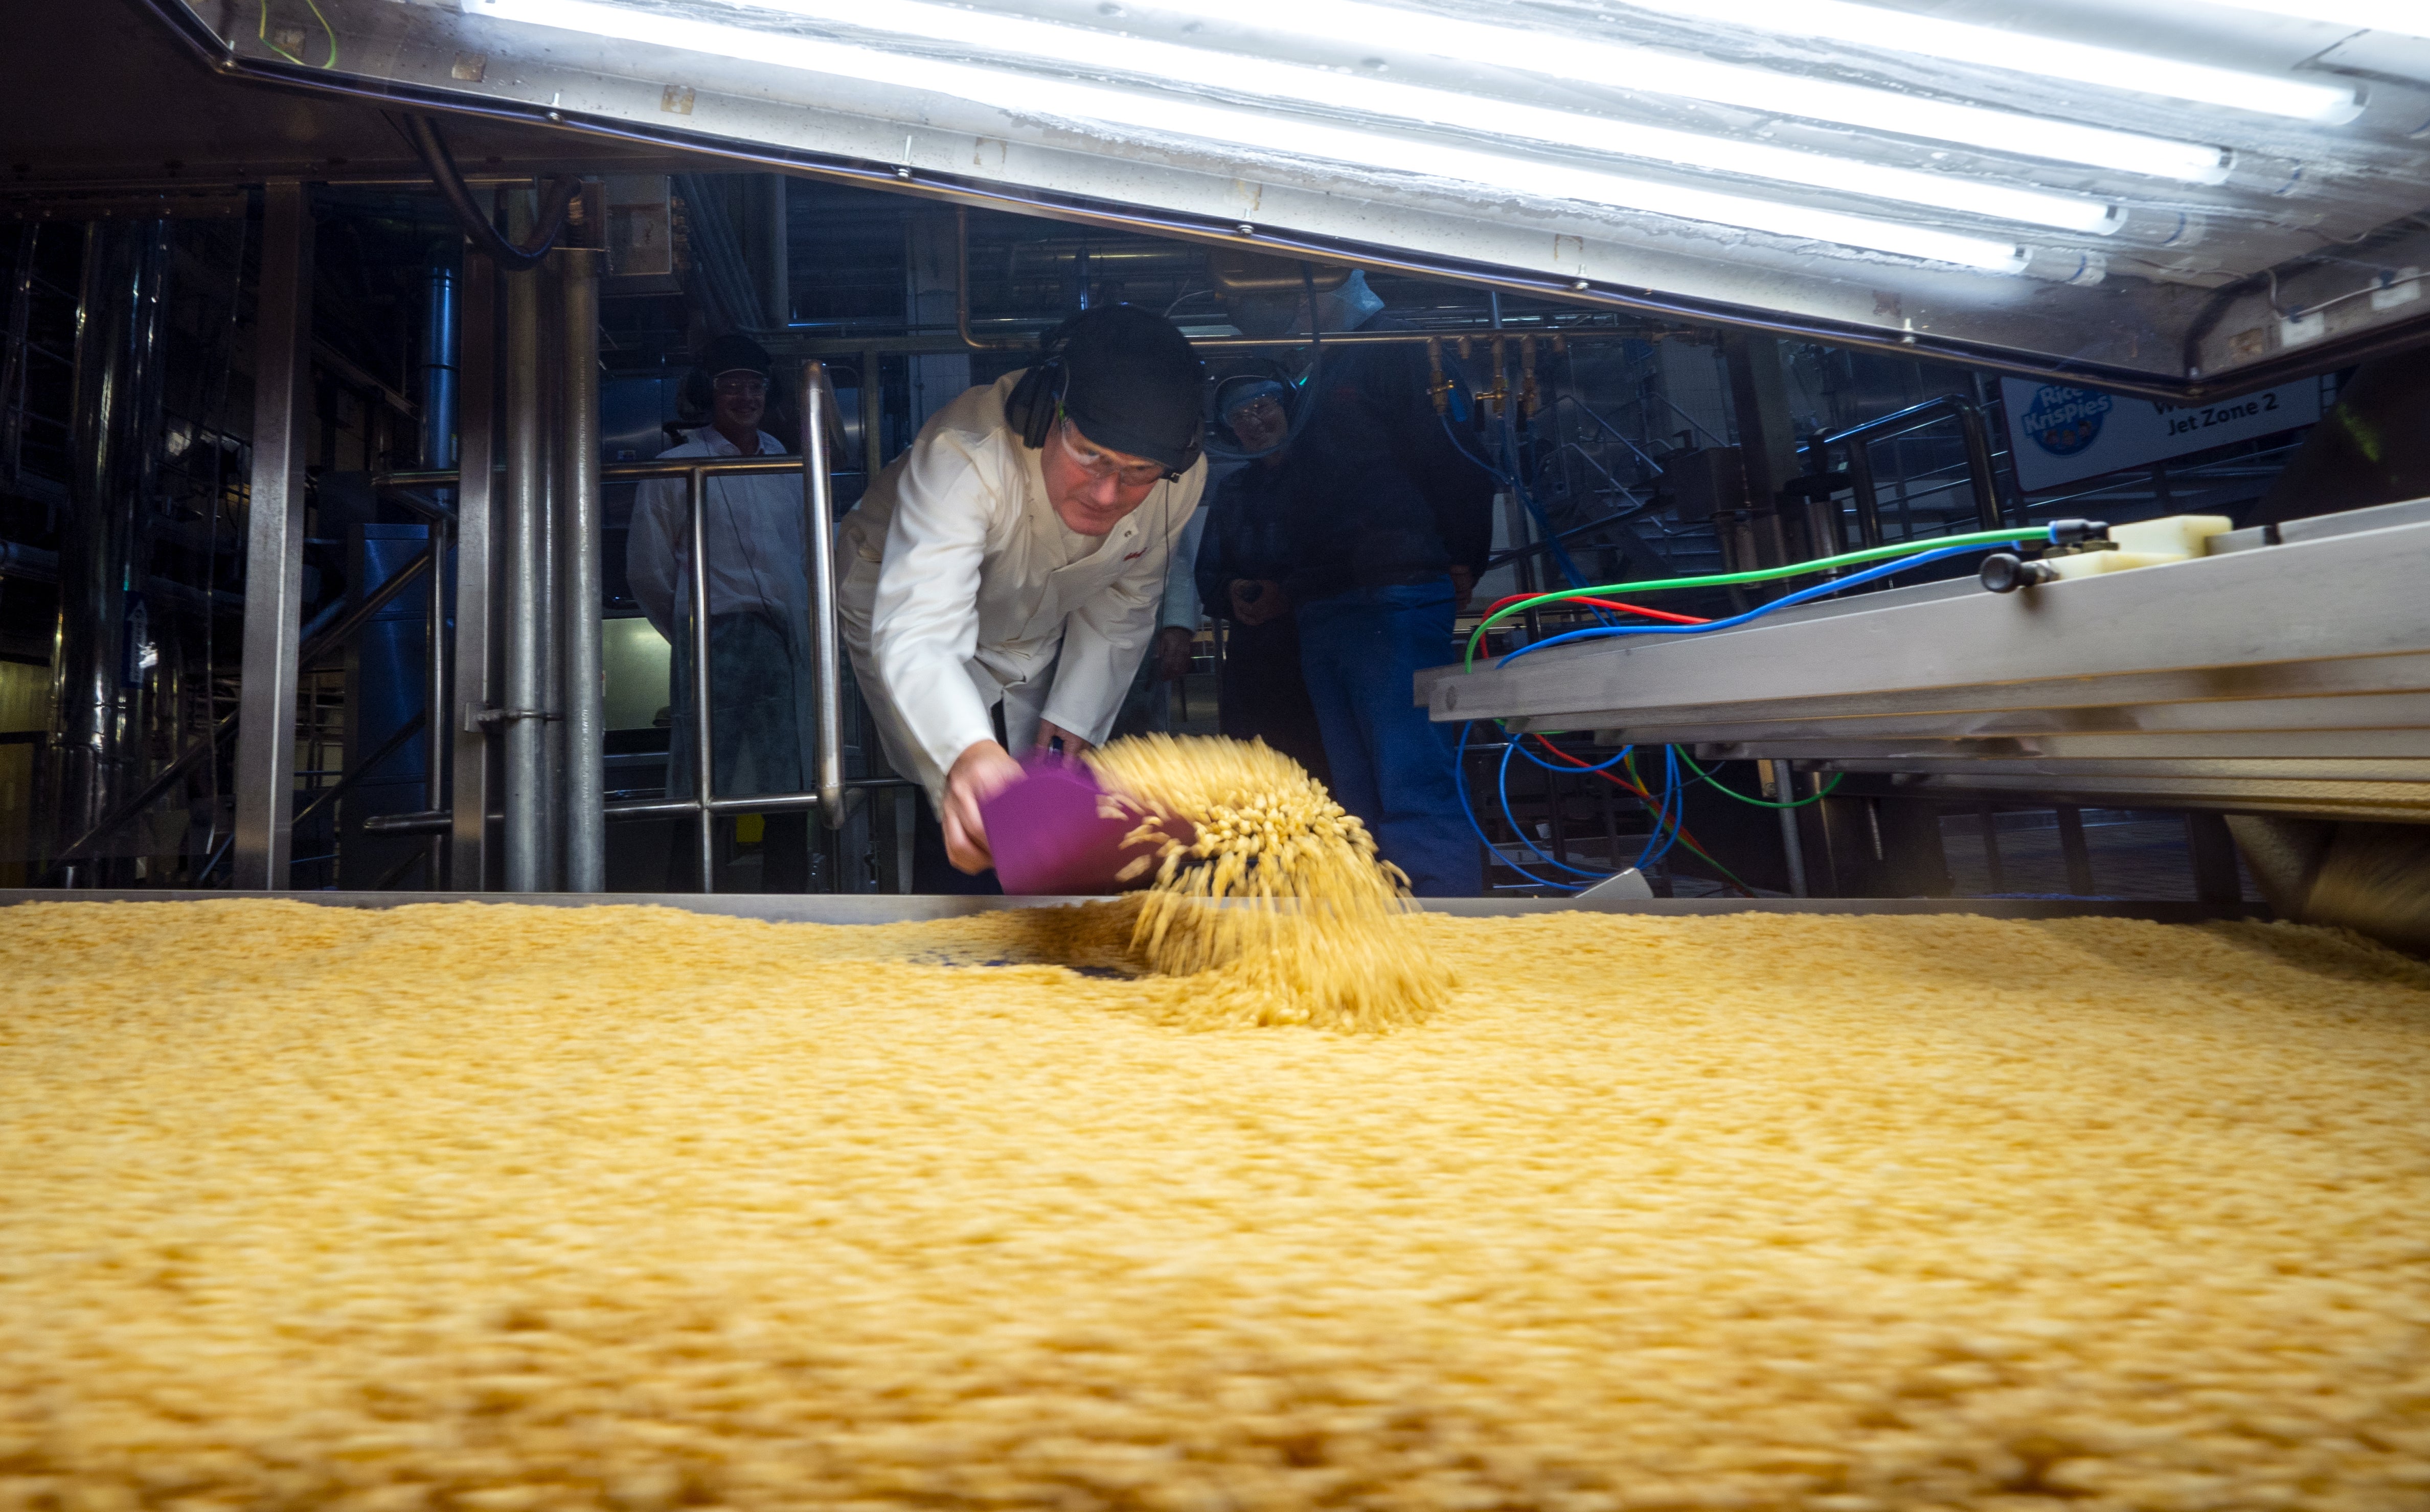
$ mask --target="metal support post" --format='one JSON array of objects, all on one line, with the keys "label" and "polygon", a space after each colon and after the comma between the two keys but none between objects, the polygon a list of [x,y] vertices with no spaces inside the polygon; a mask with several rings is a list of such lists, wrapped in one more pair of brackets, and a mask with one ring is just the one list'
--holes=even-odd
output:
[{"label": "metal support post", "polygon": [[[450,728],[447,667],[448,635],[446,602],[449,522],[436,515],[429,522],[430,562],[425,616],[425,714],[424,723],[425,810],[436,811],[442,808]],[[445,887],[446,836],[434,834],[428,841],[425,887],[436,891]]]},{"label": "metal support post", "polygon": [[1801,899],[1809,896],[1797,808],[1786,806],[1795,803],[1794,777],[1789,762],[1775,760],[1769,763],[1773,788],[1783,806],[1777,810],[1790,896]]},{"label": "metal support post", "polygon": [[558,254],[563,295],[562,476],[560,490],[560,643],[563,649],[565,733],[565,888],[577,893],[605,890],[605,725],[601,611],[603,606],[598,373],[598,279],[600,251],[567,247]]},{"label": "metal support post", "polygon": [[2058,834],[2071,894],[2079,897],[2092,896],[2095,891],[2081,808],[2072,805],[2060,805],[2056,810]]},{"label": "metal support post", "polygon": [[822,816],[829,830],[840,828],[845,821],[845,779],[841,745],[842,706],[839,593],[835,569],[831,444],[838,424],[835,396],[824,363],[807,360],[801,369],[805,569],[810,590],[817,727],[814,780]]},{"label": "metal support post", "polygon": [[2239,902],[2242,889],[2235,844],[2223,815],[2213,811],[2195,810],[2184,816],[2197,900],[2207,905],[2232,906]]},{"label": "metal support post", "polygon": [[1859,436],[1848,440],[1848,471],[1854,493],[1860,548],[1872,548],[1884,544],[1876,484],[1872,470],[1867,438]]},{"label": "metal support post", "polygon": [[1788,559],[1777,511],[1780,490],[1799,471],[1784,364],[1777,337],[1735,330],[1723,335],[1722,347],[1735,416],[1748,494],[1748,537],[1755,559],[1747,565],[1773,566]]},{"label": "metal support post", "polygon": [[711,729],[712,705],[710,679],[710,605],[705,523],[707,474],[695,467],[687,474],[689,564],[691,597],[690,634],[691,658],[692,741],[695,796],[698,801],[695,828],[702,892],[715,892],[713,746]]},{"label": "metal support post", "polygon": [[873,486],[884,464],[882,426],[885,397],[882,380],[882,354],[877,348],[866,348],[859,355],[859,411],[862,435],[863,491]]},{"label": "metal support post", "polygon": [[266,185],[258,304],[252,472],[246,531],[247,566],[238,751],[235,768],[234,885],[241,889],[284,888],[289,880],[292,823],[294,729],[298,690],[306,496],[304,401],[312,320],[314,227],[308,189],[298,180],[275,180]]},{"label": "metal support post", "polygon": [[471,717],[493,704],[498,684],[494,664],[492,571],[496,559],[494,517],[497,276],[490,259],[466,251],[460,321],[459,440],[460,478],[457,490],[454,683],[447,727],[451,749],[450,888],[465,891],[487,891],[491,885],[489,820],[495,790],[489,726]]},{"label": "metal support post", "polygon": [[538,598],[533,610],[540,641],[539,721],[541,748],[538,890],[562,890],[566,831],[566,650],[561,627],[566,493],[563,398],[564,312],[560,263],[552,257],[534,270],[540,344],[535,366],[540,401],[535,414],[541,461],[540,483],[536,503]]},{"label": "metal support post", "polygon": [[543,466],[539,363],[540,291],[535,272],[506,274],[505,430],[506,492],[501,537],[504,637],[503,706],[494,712],[502,726],[504,889],[517,893],[543,889],[545,820],[544,641],[542,630]]}]

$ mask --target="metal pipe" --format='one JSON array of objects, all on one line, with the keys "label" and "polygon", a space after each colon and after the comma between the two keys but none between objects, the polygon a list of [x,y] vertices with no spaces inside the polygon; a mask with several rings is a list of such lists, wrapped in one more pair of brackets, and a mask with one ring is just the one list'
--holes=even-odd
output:
[{"label": "metal pipe", "polygon": [[246,532],[247,567],[238,746],[234,773],[233,884],[240,889],[263,889],[287,886],[291,851],[294,721],[300,676],[299,649],[306,501],[304,402],[312,317],[314,227],[308,188],[288,178],[266,184],[258,300],[252,470]]},{"label": "metal pipe", "polygon": [[[814,791],[781,794],[759,794],[713,799],[707,806],[712,815],[772,812],[825,811],[824,796]],[[699,813],[702,806],[697,798],[622,799],[604,806],[607,818],[612,822],[683,817]],[[850,779],[841,785],[846,793],[877,789],[912,789],[919,786],[914,780],[900,778]]]},{"label": "metal pipe", "polygon": [[[445,768],[449,745],[446,590],[447,521],[435,518],[430,522],[428,561],[432,564],[427,586],[424,653],[425,708],[422,727],[424,739],[424,806],[435,811],[444,804]],[[444,836],[433,836],[428,850],[427,886],[434,890],[442,886],[446,845]]]},{"label": "metal pipe", "polygon": [[803,396],[802,469],[806,573],[810,590],[811,635],[817,722],[814,783],[825,824],[833,830],[845,821],[843,756],[841,747],[842,702],[839,594],[834,563],[834,526],[830,444],[837,419],[835,400],[824,365],[815,360],[803,363],[799,390]]},{"label": "metal pipe", "polygon": [[[423,349],[420,466],[433,469],[454,468],[458,461],[458,273],[436,250],[425,267],[425,296]],[[428,579],[424,648],[425,717],[423,721],[425,807],[437,811],[444,803],[446,767],[450,742],[447,688],[448,633],[446,611],[447,583],[443,569],[452,513],[441,503],[428,512],[431,570]],[[435,890],[445,885],[446,837],[432,835],[427,847],[426,888]]]},{"label": "metal pipe", "polygon": [[[822,807],[822,796],[814,792],[751,795],[712,800],[708,806],[713,814],[808,811]],[[610,822],[642,821],[691,816],[700,811],[701,802],[696,798],[615,800],[603,806],[605,818]],[[440,833],[452,822],[452,813],[446,809],[368,816],[362,824],[367,833],[389,835]],[[848,792],[874,789],[915,790],[921,786],[911,779],[889,777],[848,780],[843,786]]]},{"label": "metal pipe", "polygon": [[505,362],[507,484],[502,538],[504,605],[503,706],[495,713],[503,725],[503,881],[505,891],[542,891],[545,780],[543,678],[541,481],[542,451],[539,408],[539,289],[531,273],[505,276],[507,315]]},{"label": "metal pipe", "polygon": [[[1803,898],[1809,896],[1797,808],[1785,806],[1777,810],[1784,848],[1789,893],[1792,897]],[[1767,763],[1773,775],[1773,785],[1783,806],[1795,802],[1791,766],[1784,760],[1773,760]]]},{"label": "metal pipe", "polygon": [[558,254],[563,294],[564,360],[561,403],[563,440],[561,641],[565,667],[565,890],[595,893],[605,889],[605,725],[602,624],[602,507],[598,476],[601,456],[598,379],[598,250],[567,248]]},{"label": "metal pipe", "polygon": [[494,562],[496,333],[497,275],[488,259],[467,250],[461,299],[458,438],[460,467],[442,480],[458,485],[456,527],[455,616],[451,697],[443,722],[450,743],[450,804],[454,818],[448,839],[449,886],[467,891],[486,890],[491,885],[490,815],[495,794],[491,728],[464,714],[491,706],[495,697],[492,573]]},{"label": "metal pipe", "polygon": [[426,266],[423,346],[420,461],[424,468],[449,468],[457,463],[457,423],[458,367],[457,270],[435,257]]},{"label": "metal pipe", "polygon": [[971,327],[970,299],[969,213],[967,207],[956,207],[957,273],[955,302],[957,333],[965,346],[974,350],[1033,350],[1039,345],[1036,337],[1028,335],[982,339],[973,334]]},{"label": "metal pipe", "polygon": [[406,135],[466,236],[500,267],[509,272],[529,271],[541,262],[562,227],[573,198],[580,190],[580,178],[562,174],[552,180],[549,191],[539,208],[531,232],[522,244],[510,242],[498,233],[471,194],[433,118],[410,113],[406,118]]},{"label": "metal pipe", "polygon": [[[44,805],[62,832],[89,828],[147,768],[143,651],[152,606],[134,590],[147,556],[161,420],[161,316],[169,266],[167,222],[104,220],[85,227],[82,281],[75,327],[68,513],[62,521],[54,575],[59,584],[54,630],[53,730]],[[86,883],[131,880],[87,875],[74,878]],[[119,869],[102,860],[94,872]]]},{"label": "metal pipe", "polygon": [[[798,475],[800,459],[789,455],[774,454],[752,457],[729,457],[666,459],[602,464],[597,471],[603,481],[631,481],[657,478],[683,478],[697,467],[713,475],[748,474]],[[410,470],[371,474],[370,485],[379,489],[407,489],[450,485],[459,481],[459,470]]]},{"label": "metal pipe", "polygon": [[541,464],[538,497],[537,601],[533,611],[540,642],[540,728],[541,746],[538,890],[562,891],[566,808],[566,672],[561,620],[566,461],[563,457],[562,286],[559,264],[552,258],[534,272],[540,337],[536,382],[541,396],[536,415]]},{"label": "metal pipe", "polygon": [[883,465],[883,416],[882,355],[873,347],[860,353],[858,400],[860,418],[864,490],[876,479]]},{"label": "metal pipe", "polygon": [[[145,789],[114,809],[58,853],[52,864],[63,864],[139,817],[161,798],[192,768],[214,754],[238,733],[242,707],[222,717],[208,737],[186,747]],[[432,560],[427,551],[411,558],[338,621],[301,645],[297,665],[309,668],[355,634],[404,592]]]},{"label": "metal pipe", "polygon": [[688,474],[689,559],[691,597],[690,633],[692,667],[692,748],[697,821],[695,832],[702,892],[714,892],[714,821],[713,744],[711,735],[712,702],[710,681],[710,598],[706,549],[706,470],[695,466]]}]

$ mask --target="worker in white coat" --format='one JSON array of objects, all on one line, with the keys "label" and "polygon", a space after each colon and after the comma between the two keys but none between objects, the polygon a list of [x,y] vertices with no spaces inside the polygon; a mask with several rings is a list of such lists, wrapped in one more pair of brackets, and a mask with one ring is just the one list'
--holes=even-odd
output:
[{"label": "worker in white coat", "polygon": [[[716,797],[800,792],[813,765],[810,751],[812,691],[801,485],[798,472],[709,478],[704,517],[710,605],[711,726]],[[689,797],[694,790],[692,723],[689,503],[683,479],[642,482],[637,492],[626,557],[632,591],[652,624],[671,644],[671,733],[668,792]],[[780,440],[759,429],[773,368],[768,353],[747,338],[730,334],[709,342],[691,375],[711,419],[661,458],[785,455]],[[810,878],[807,814],[796,811],[763,817],[761,891],[804,891]],[[678,891],[699,887],[697,852],[680,842],[673,850],[670,886]]]},{"label": "worker in white coat", "polygon": [[1051,334],[1032,367],[966,392],[930,419],[912,446],[883,472],[840,526],[841,608],[846,645],[890,762],[923,784],[940,826],[945,858],[973,875],[992,865],[978,806],[1023,774],[1011,752],[1057,746],[1072,756],[1104,740],[1157,625],[1164,584],[1203,489],[1203,369],[1185,338],[1161,316],[1126,305],[1086,311]]}]

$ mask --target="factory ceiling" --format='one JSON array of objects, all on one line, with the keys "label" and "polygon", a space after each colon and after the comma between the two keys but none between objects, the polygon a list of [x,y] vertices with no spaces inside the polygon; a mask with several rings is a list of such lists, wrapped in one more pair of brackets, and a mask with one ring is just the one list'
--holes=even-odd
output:
[{"label": "factory ceiling", "polygon": [[[399,162],[401,143],[377,111],[433,110],[524,129],[454,124],[468,168],[527,172],[543,130],[563,142],[554,166],[636,154],[703,154],[940,197],[1528,290],[1577,301],[1755,326],[2182,398],[2245,390],[2422,340],[2430,254],[2430,27],[2389,0],[2055,0],[2029,9],[1990,0],[1647,0],[1454,8],[1410,0],[1010,0],[980,8],[908,0],[146,0],[228,79],[278,84],[203,117],[221,134],[182,155],[309,174],[313,158]],[[267,127],[319,119],[297,90],[366,100],[360,117],[290,149]]]}]

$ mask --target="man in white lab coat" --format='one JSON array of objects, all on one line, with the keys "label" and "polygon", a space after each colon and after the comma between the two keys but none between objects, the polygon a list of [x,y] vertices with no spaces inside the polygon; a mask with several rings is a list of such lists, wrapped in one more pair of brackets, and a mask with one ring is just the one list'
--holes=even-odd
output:
[{"label": "man in white lab coat", "polygon": [[912,447],[885,470],[840,526],[841,608],[847,648],[890,763],[921,782],[940,822],[946,858],[974,875],[993,864],[977,806],[1022,774],[1011,753],[1057,743],[1070,755],[1104,740],[1152,636],[1166,577],[1203,489],[1203,370],[1184,337],[1159,315],[1126,305],[1086,311],[1051,334],[1031,368],[966,392],[929,420]]},{"label": "man in white lab coat", "polygon": [[[791,473],[707,479],[705,518],[709,590],[711,728],[716,796],[799,792],[814,765],[808,753],[813,703],[801,479]],[[645,481],[638,488],[626,558],[633,593],[651,623],[673,645],[669,794],[691,795],[691,710],[688,488],[679,478]],[[761,430],[772,365],[767,352],[746,338],[731,334],[709,342],[697,363],[697,379],[706,379],[710,421],[661,458],[785,455],[779,439]],[[761,891],[801,891],[808,885],[808,816],[799,811],[763,817]],[[678,891],[698,885],[696,851],[678,842],[670,882]]]}]

